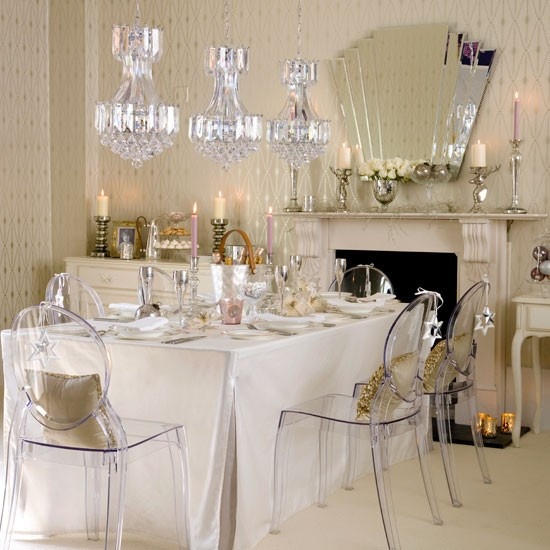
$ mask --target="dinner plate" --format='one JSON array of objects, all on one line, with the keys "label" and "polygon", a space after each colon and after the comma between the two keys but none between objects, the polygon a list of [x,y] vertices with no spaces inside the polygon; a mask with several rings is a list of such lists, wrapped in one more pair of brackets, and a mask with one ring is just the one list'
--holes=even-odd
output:
[{"label": "dinner plate", "polygon": [[164,337],[168,334],[166,330],[151,330],[145,331],[133,330],[123,331],[125,330],[115,333],[115,338],[126,340],[152,340]]},{"label": "dinner plate", "polygon": [[310,326],[312,321],[311,320],[303,321],[299,321],[298,318],[289,318],[295,320],[268,321],[264,321],[263,325],[269,329],[287,331],[293,331],[302,330]]},{"label": "dinner plate", "polygon": [[329,312],[320,314],[318,320],[314,322],[323,323],[337,323],[349,320],[349,316],[343,313],[333,312]]},{"label": "dinner plate", "polygon": [[260,340],[270,338],[276,335],[272,332],[261,330],[239,330],[225,331],[222,333],[234,339],[241,340]]},{"label": "dinner plate", "polygon": [[376,304],[371,302],[372,303],[341,304],[343,305],[338,306],[338,310],[343,313],[350,315],[357,316],[364,316],[382,312],[377,310]]},{"label": "dinner plate", "polygon": [[[321,292],[317,294],[322,298],[326,299],[339,298],[339,294],[338,291],[329,291],[325,292]],[[353,296],[351,292],[346,292],[342,291],[341,296],[344,300],[347,297]]]}]

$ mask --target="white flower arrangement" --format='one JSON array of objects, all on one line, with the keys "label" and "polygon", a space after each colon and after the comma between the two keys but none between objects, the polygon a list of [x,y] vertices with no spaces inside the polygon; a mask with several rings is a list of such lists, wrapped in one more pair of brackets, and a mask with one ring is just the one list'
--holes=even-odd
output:
[{"label": "white flower arrangement", "polygon": [[382,159],[372,158],[358,166],[358,171],[359,175],[371,179],[388,179],[400,181],[409,181],[412,172],[417,162],[414,162],[396,157],[389,159]]}]

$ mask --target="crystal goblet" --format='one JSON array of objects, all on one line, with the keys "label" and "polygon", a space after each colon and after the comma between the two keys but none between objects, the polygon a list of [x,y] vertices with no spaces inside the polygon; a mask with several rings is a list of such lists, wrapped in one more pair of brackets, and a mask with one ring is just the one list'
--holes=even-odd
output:
[{"label": "crystal goblet", "polygon": [[257,316],[257,305],[266,294],[268,289],[268,275],[264,265],[257,265],[254,273],[249,273],[243,289],[244,297],[249,306],[249,310],[247,316],[247,322],[253,322]]},{"label": "crystal goblet", "polygon": [[185,293],[189,282],[189,272],[186,270],[173,270],[173,278],[178,304],[179,322],[179,326],[182,331],[184,327],[183,305]]},{"label": "crystal goblet", "polygon": [[289,261],[291,284],[296,288],[298,280],[298,275],[302,265],[302,257],[299,255],[290,255]]},{"label": "crystal goblet", "polygon": [[280,313],[283,314],[284,310],[284,296],[289,274],[289,267],[285,265],[277,265],[275,269],[275,280],[279,294],[280,302]]}]

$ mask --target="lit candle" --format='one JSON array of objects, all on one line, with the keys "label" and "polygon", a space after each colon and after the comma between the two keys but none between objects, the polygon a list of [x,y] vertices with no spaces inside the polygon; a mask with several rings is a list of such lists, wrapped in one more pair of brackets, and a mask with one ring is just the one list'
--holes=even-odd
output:
[{"label": "lit candle", "polygon": [[478,140],[477,144],[472,144],[471,149],[472,167],[486,167],[486,145],[482,143]]},{"label": "lit candle", "polygon": [[336,168],[339,169],[347,169],[351,168],[351,148],[347,146],[345,142],[338,150]]},{"label": "lit candle", "polygon": [[364,163],[364,158],[362,150],[362,148],[357,144],[356,143],[354,153],[356,165],[358,166]]},{"label": "lit candle", "polygon": [[97,196],[96,205],[96,216],[101,217],[108,217],[109,196],[105,195],[102,188],[101,194]]},{"label": "lit candle", "polygon": [[520,102],[518,93],[516,90],[514,98],[514,117],[513,138],[514,140],[518,140],[520,139],[519,134],[519,112]]},{"label": "lit candle", "polygon": [[267,252],[268,254],[272,254],[273,250],[273,224],[272,207],[269,207],[268,213],[267,216]]},{"label": "lit candle", "polygon": [[193,212],[191,218],[191,249],[192,257],[197,257],[197,204],[195,201],[193,208]]},{"label": "lit candle", "polygon": [[226,213],[226,198],[222,196],[222,192],[219,190],[219,195],[214,198],[214,219],[225,219]]}]

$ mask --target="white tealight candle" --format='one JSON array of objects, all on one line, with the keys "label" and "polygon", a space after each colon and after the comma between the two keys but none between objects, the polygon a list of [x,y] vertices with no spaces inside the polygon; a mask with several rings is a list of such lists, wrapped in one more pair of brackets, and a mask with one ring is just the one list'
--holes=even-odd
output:
[{"label": "white tealight candle", "polygon": [[479,141],[471,146],[471,155],[472,167],[486,167],[486,145],[482,143],[478,140]]}]

